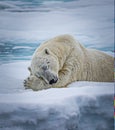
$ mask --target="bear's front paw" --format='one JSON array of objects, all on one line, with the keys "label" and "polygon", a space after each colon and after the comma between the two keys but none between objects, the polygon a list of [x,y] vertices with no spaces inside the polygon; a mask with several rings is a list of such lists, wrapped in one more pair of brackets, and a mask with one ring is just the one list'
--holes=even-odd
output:
[{"label": "bear's front paw", "polygon": [[47,84],[46,84],[44,80],[40,78],[36,78],[38,77],[31,75],[33,76],[28,77],[25,81],[24,79],[24,85],[25,89],[31,89],[35,91],[36,91],[49,88],[50,86]]},{"label": "bear's front paw", "polygon": [[28,78],[24,80],[24,85],[25,89],[29,89],[32,85],[33,80],[34,82],[34,77],[32,76],[30,77],[28,77]]}]

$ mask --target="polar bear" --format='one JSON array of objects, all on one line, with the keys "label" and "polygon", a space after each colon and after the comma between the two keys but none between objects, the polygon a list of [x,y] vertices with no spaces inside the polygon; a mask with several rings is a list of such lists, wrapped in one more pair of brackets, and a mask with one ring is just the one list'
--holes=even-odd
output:
[{"label": "polar bear", "polygon": [[52,87],[56,87],[60,88],[61,87],[65,87],[69,84],[75,81],[86,81],[107,82],[112,82],[114,79],[114,59],[112,56],[108,55],[103,52],[94,49],[90,49],[86,48],[82,45],[70,35],[61,35],[54,38],[43,43],[38,47],[33,55],[33,56],[30,67],[29,66],[30,75],[24,82],[24,86],[27,88],[32,88],[33,90],[37,90],[46,89]]}]

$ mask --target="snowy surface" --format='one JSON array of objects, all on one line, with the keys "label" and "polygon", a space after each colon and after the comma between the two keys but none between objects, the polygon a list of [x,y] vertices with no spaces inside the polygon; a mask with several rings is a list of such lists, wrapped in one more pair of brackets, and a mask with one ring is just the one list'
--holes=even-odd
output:
[{"label": "snowy surface", "polygon": [[28,76],[28,72],[27,68],[30,64],[30,60],[35,49],[39,46],[41,42],[45,41],[57,35],[64,34],[71,34],[77,39],[84,45],[89,48],[99,49],[113,56],[114,46],[114,0],[45,0],[0,0],[0,130],[113,130],[113,91],[114,83],[81,82],[77,82],[73,83],[66,88],[42,90],[43,91],[34,92],[31,90],[25,90],[23,86],[23,80]]},{"label": "snowy surface", "polygon": [[[35,92],[31,90],[25,90],[22,83],[24,78],[28,75],[27,67],[29,64],[29,62],[18,62],[14,63],[4,64],[0,66],[0,78],[1,76],[0,82],[1,86],[0,87],[0,130],[113,130],[113,102],[114,84],[112,83],[85,82],[76,82],[71,84],[66,88],[52,88],[45,90]],[[2,76],[3,73],[3,78]]]}]

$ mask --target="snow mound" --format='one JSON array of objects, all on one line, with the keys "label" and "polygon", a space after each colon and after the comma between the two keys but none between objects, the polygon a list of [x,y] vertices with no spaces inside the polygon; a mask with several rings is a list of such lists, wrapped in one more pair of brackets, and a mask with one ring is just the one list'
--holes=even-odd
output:
[{"label": "snow mound", "polygon": [[68,88],[53,88],[36,92],[32,91],[26,91],[22,93],[6,94],[0,94],[0,130],[39,130],[79,130],[113,130],[113,90],[114,88],[113,83],[105,83],[81,82],[71,84]]}]

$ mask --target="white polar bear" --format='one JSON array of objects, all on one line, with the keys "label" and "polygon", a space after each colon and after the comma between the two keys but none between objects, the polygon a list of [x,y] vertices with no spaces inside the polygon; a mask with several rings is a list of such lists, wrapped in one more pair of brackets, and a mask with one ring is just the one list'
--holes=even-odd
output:
[{"label": "white polar bear", "polygon": [[30,73],[30,77],[25,80],[24,83],[25,86],[33,89],[34,90],[38,90],[46,88],[55,87],[65,87],[69,84],[75,81],[86,81],[107,82],[112,82],[114,79],[114,59],[113,57],[102,52],[97,50],[92,49],[88,49],[83,46],[71,36],[69,35],[62,35],[54,38],[40,45],[36,50],[34,54],[31,62],[31,66],[29,67]]}]

